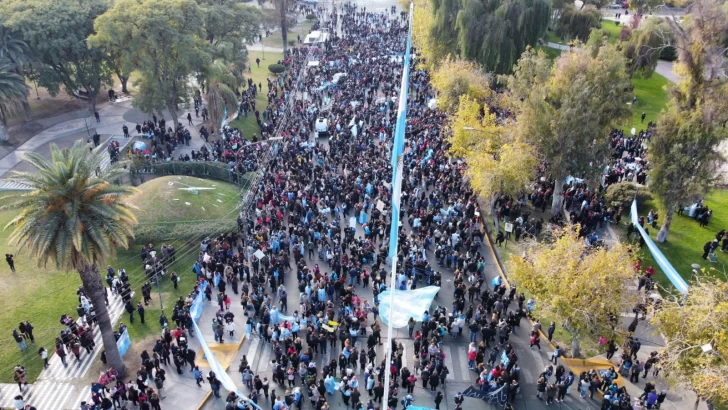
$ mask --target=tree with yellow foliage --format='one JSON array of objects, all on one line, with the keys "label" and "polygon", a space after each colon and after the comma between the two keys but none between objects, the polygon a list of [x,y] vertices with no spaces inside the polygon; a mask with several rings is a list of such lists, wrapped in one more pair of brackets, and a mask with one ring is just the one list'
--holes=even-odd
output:
[{"label": "tree with yellow foliage", "polygon": [[[431,34],[431,29],[433,17],[433,12],[431,0],[413,0],[414,6],[414,13],[412,21],[412,40],[417,51],[422,58],[417,61],[430,71],[434,68],[436,64],[444,58],[448,54],[446,48],[440,43],[434,40]],[[410,1],[406,0],[400,0],[403,10],[409,10]]]},{"label": "tree with yellow foliage", "polygon": [[572,355],[579,356],[579,339],[595,339],[602,335],[618,343],[623,334],[615,329],[616,320],[622,312],[629,311],[637,304],[637,293],[627,289],[627,284],[634,280],[633,257],[626,246],[618,242],[605,247],[589,248],[579,236],[579,226],[568,226],[555,229],[547,240],[530,242],[522,256],[512,255],[510,259],[511,273],[516,282],[532,294],[536,302],[536,314],[543,314],[562,322],[565,330],[569,331],[572,337]]},{"label": "tree with yellow foliage", "polygon": [[716,403],[728,403],[728,390],[726,383],[728,376],[728,283],[708,276],[700,275],[692,282],[687,296],[677,295],[667,298],[650,313],[650,323],[659,329],[665,340],[666,344],[660,355],[660,365],[671,384],[684,386],[694,391],[699,399],[695,404],[696,408],[700,400],[710,400]]},{"label": "tree with yellow foliage", "polygon": [[467,95],[477,101],[483,101],[487,98],[492,95],[491,87],[494,77],[486,73],[478,64],[465,60],[448,57],[440,63],[438,67],[433,73],[431,82],[434,88],[439,91],[438,100],[438,108],[449,113],[453,113],[457,110],[461,95]]},{"label": "tree with yellow foliage", "polygon": [[474,191],[480,196],[490,199],[491,214],[495,215],[493,207],[496,199],[502,195],[515,196],[524,191],[525,187],[532,182],[538,163],[537,152],[533,146],[517,138],[512,128],[497,125],[495,118],[484,105],[466,94],[461,96],[456,113],[451,118],[450,154],[466,159],[468,166],[466,174]]}]

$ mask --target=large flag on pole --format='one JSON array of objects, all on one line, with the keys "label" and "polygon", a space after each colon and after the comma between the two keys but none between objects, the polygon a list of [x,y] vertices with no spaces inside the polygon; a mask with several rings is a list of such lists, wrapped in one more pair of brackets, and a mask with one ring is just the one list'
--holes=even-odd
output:
[{"label": "large flag on pole", "polygon": [[392,262],[397,254],[399,223],[399,219],[401,196],[401,187],[404,163],[403,159],[404,149],[404,137],[406,129],[407,99],[408,93],[411,53],[412,25],[413,4],[410,4],[409,26],[404,58],[403,72],[401,82],[398,111],[394,137],[391,162],[393,170],[392,185],[393,190],[392,201],[392,213],[390,233],[390,242],[388,256]]},{"label": "large flag on pole", "polygon": [[[411,2],[409,13],[408,29],[399,99],[399,105],[392,151],[392,210],[388,258],[391,264],[391,272],[390,289],[396,288],[396,274],[398,239],[402,183],[404,163],[404,137],[406,129],[406,114],[408,91],[411,54],[411,42],[413,7]],[[388,326],[387,340],[386,363],[392,363],[392,351],[391,347],[393,328],[393,322],[391,317],[387,319]],[[383,397],[389,397],[390,372],[385,372],[384,392]],[[394,308],[394,292],[390,292],[389,299],[390,315]]]}]

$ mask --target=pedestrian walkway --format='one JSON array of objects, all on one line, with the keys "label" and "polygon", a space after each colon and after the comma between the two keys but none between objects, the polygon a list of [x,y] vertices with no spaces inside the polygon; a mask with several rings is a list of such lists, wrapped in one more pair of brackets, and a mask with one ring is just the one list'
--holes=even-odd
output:
[{"label": "pedestrian walkway", "polygon": [[30,404],[39,410],[51,410],[76,409],[79,407],[75,407],[66,406],[66,402],[71,398],[77,389],[73,384],[62,382],[57,382],[45,380],[26,386],[22,392],[19,390],[17,384],[0,384],[0,408],[14,408],[14,397],[20,394],[22,395],[26,404]]},{"label": "pedestrian walkway", "polygon": [[[54,354],[49,358],[49,367],[41,372],[38,380],[44,380],[65,381],[85,377],[99,352],[103,349],[102,337],[99,327],[95,326],[93,329],[96,348],[84,357],[82,349],[81,361],[78,361],[70,354],[66,356],[67,366],[64,366],[58,355]],[[118,322],[124,311],[124,304],[120,296],[110,292],[108,310],[112,325],[114,325]]]},{"label": "pedestrian walkway", "polygon": [[[49,366],[41,372],[36,383],[28,384],[21,393],[16,384],[6,383],[0,385],[0,408],[13,408],[14,397],[19,394],[23,395],[26,404],[30,404],[40,410],[76,409],[80,407],[69,402],[73,398],[81,392],[88,389],[75,387],[71,382],[76,379],[83,379],[88,373],[89,369],[93,366],[95,359],[103,348],[101,333],[99,327],[95,326],[93,330],[96,347],[90,354],[81,349],[81,360],[76,360],[74,356],[70,353],[66,356],[67,366],[64,366],[58,355],[54,354],[49,358]],[[108,291],[109,299],[108,311],[113,327],[117,323],[124,312],[124,304],[121,297],[114,293]]]},{"label": "pedestrian walkway", "polygon": [[[23,183],[23,181],[17,181],[6,179],[0,179],[0,191],[29,191],[33,189],[30,186]],[[123,159],[122,155],[125,149],[134,138],[128,138],[118,135],[113,135],[100,145],[105,149],[111,142],[118,141],[119,143],[119,159]],[[111,159],[108,151],[104,151],[103,156],[104,158],[101,164],[101,169],[104,170],[111,166]]]}]

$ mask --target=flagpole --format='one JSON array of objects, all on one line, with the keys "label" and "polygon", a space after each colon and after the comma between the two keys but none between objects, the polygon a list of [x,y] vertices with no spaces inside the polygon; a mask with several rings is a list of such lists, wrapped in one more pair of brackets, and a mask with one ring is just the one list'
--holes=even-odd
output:
[{"label": "flagpole", "polygon": [[387,337],[385,370],[385,380],[383,396],[386,408],[389,409],[389,401],[390,367],[392,363],[392,335],[393,331],[392,320],[392,313],[394,309],[394,295],[396,288],[396,271],[398,259],[397,257],[402,180],[403,174],[404,136],[406,129],[406,117],[411,51],[413,4],[410,2],[407,39],[405,51],[403,70],[399,99],[398,113],[392,149],[392,210],[388,258],[391,264],[391,276],[389,286],[389,314],[387,320],[388,330]]}]

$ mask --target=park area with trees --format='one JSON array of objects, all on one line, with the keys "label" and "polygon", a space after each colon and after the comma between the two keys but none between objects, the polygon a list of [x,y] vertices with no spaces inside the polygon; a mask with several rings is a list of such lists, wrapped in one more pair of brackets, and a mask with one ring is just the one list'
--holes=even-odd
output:
[{"label": "park area with trees", "polygon": [[[578,351],[578,340],[594,340],[602,334],[620,342],[626,334],[614,329],[613,318],[635,306],[637,292],[620,291],[644,274],[632,266],[656,267],[660,293],[671,302],[652,313],[651,323],[659,329],[667,326],[665,355],[672,383],[688,386],[702,399],[725,404],[728,398],[715,384],[728,377],[728,350],[716,327],[728,326],[728,320],[718,296],[725,285],[725,264],[705,265],[702,272],[691,273],[691,264],[700,263],[701,246],[723,227],[728,198],[720,186],[725,159],[719,147],[726,139],[728,88],[725,30],[728,25],[728,6],[720,0],[701,0],[689,3],[686,17],[648,17],[662,2],[633,2],[627,24],[603,19],[602,4],[585,3],[581,8],[567,2],[492,3],[416,0],[413,40],[425,58],[421,66],[431,72],[438,94],[438,106],[450,114],[450,153],[467,160],[467,174],[473,189],[489,201],[494,236],[505,228],[503,205],[523,199],[525,220],[553,220],[582,215],[579,207],[564,206],[564,181],[577,179],[590,188],[592,201],[606,193],[604,169],[613,169],[614,130],[650,131],[645,146],[646,183],[634,185],[631,196],[604,205],[621,211],[621,223],[614,223],[614,214],[603,224],[613,225],[608,248],[590,249],[583,241],[588,231],[539,229],[534,237],[531,222],[527,223],[520,242],[512,242],[501,250],[514,282],[537,300],[537,314],[562,324],[569,332],[565,339]],[[632,198],[637,198],[641,217],[653,208],[660,216],[650,234],[690,286],[685,303],[693,309],[720,312],[702,334],[686,323],[687,310],[672,309],[675,290],[650,253],[632,234],[626,235]],[[688,206],[701,199],[715,213],[709,229],[678,213],[676,208]],[[674,84],[655,72],[659,59],[672,60],[680,81]],[[553,181],[543,204],[544,213],[530,205],[543,181]],[[712,354],[701,356],[697,342],[712,346]],[[509,17],[520,15],[519,24],[509,23]],[[506,35],[516,40],[502,42],[497,35]],[[509,7],[522,7],[519,13],[508,13]],[[507,24],[511,32],[501,29],[500,24]]]}]

